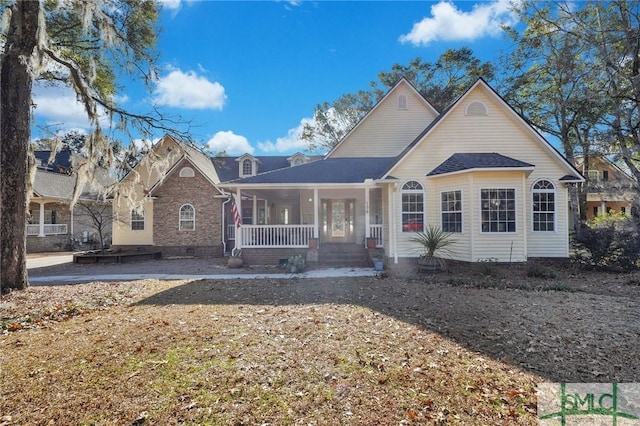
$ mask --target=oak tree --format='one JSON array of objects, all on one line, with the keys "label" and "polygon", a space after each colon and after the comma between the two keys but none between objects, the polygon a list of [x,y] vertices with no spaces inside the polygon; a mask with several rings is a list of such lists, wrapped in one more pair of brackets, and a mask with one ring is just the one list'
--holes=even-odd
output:
[{"label": "oak tree", "polygon": [[26,215],[30,190],[30,175],[33,165],[29,154],[33,81],[42,80],[72,88],[84,108],[91,127],[85,142],[87,160],[76,171],[78,178],[77,189],[84,186],[84,180],[90,179],[100,160],[109,162],[113,157],[113,148],[109,138],[105,138],[102,120],[106,116],[110,126],[148,136],[155,130],[170,130],[173,123],[167,122],[158,111],[142,114],[134,114],[119,108],[115,100],[118,92],[117,75],[124,73],[149,84],[157,77],[155,44],[157,31],[158,5],[153,0],[81,0],[75,1],[53,0],[10,0],[2,2],[4,8],[3,21],[6,25],[2,33],[3,43],[0,60],[0,291],[5,292],[28,287],[26,264]]}]

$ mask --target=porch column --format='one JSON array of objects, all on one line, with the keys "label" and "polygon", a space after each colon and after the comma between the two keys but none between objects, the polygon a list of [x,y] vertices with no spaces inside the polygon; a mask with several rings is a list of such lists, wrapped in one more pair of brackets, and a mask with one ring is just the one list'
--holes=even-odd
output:
[{"label": "porch column", "polygon": [[604,216],[606,213],[606,203],[605,201],[601,201],[600,209],[599,212],[598,216]]},{"label": "porch column", "polygon": [[253,225],[257,225],[257,195],[254,195],[253,197],[252,216],[252,223]]},{"label": "porch column", "polygon": [[365,188],[365,245],[366,243],[366,238],[370,238],[371,237],[370,230],[370,190],[369,188]]},{"label": "porch column", "polygon": [[74,210],[75,206],[70,209],[70,234],[73,239],[74,231]]},{"label": "porch column", "polygon": [[314,222],[314,238],[318,239],[319,237],[319,216],[318,212],[319,208],[319,200],[318,189],[314,187],[313,194],[313,200]]},{"label": "porch column", "polygon": [[[235,249],[242,249],[242,236],[241,227],[235,219],[234,216],[235,232]],[[235,199],[236,206],[238,213],[240,216],[240,223],[242,220],[242,211],[241,190],[239,187],[236,192]]]},{"label": "porch column", "polygon": [[39,202],[40,207],[39,212],[39,233],[38,237],[45,237],[44,225],[45,219],[45,203],[42,201]]}]

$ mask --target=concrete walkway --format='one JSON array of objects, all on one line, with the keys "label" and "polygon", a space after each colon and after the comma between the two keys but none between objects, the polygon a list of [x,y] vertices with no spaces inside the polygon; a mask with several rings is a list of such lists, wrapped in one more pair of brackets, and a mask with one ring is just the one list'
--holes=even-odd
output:
[{"label": "concrete walkway", "polygon": [[191,280],[212,279],[222,280],[239,279],[297,279],[376,276],[377,272],[372,268],[325,268],[311,269],[303,273],[295,274],[285,273],[280,269],[271,267],[231,269],[221,265],[219,259],[217,264],[210,259],[167,259],[153,260],[120,264],[91,264],[83,265],[73,264],[73,254],[30,256],[27,260],[27,267],[29,271],[29,282],[33,285],[66,284],[100,281],[129,281],[143,279],[174,280],[187,279]]},{"label": "concrete walkway", "polygon": [[247,273],[197,274],[193,275],[187,274],[155,274],[151,273],[131,274],[75,275],[65,275],[33,277],[29,279],[30,284],[76,283],[98,281],[129,281],[143,279],[174,280],[179,280],[186,279],[193,280],[212,279],[219,280],[242,279],[297,279],[351,277],[376,276],[377,272],[372,268],[329,268],[325,269],[317,269],[298,274],[280,273]]}]

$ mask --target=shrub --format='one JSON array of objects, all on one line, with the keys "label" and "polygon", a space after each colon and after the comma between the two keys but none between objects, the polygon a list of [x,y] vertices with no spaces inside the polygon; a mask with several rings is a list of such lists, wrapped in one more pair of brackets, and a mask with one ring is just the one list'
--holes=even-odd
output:
[{"label": "shrub", "polygon": [[551,268],[538,263],[531,263],[527,265],[526,275],[529,277],[548,279],[554,279],[558,278],[558,274],[555,270]]},{"label": "shrub", "polygon": [[576,250],[576,259],[581,262],[597,268],[604,269],[630,270],[638,268],[638,260],[640,256],[640,242],[638,236],[638,224],[632,219],[627,217],[617,220],[612,216],[584,226],[577,230],[574,237],[574,242]]},{"label": "shrub", "polygon": [[497,275],[497,259],[493,258],[489,258],[485,259],[479,259],[477,265],[477,271],[482,275],[489,276],[493,276]]},{"label": "shrub", "polygon": [[306,258],[301,255],[293,255],[288,259],[287,266],[288,272],[293,273],[300,273],[304,271],[306,267]]}]

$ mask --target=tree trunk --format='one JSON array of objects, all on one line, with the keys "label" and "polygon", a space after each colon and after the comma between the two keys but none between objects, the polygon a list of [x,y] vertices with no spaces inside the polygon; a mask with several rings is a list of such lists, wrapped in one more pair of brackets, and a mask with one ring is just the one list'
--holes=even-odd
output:
[{"label": "tree trunk", "polygon": [[12,13],[0,65],[0,289],[3,293],[28,287],[26,263],[26,214],[28,206],[29,156],[31,93],[33,77],[30,70],[31,56],[37,43],[38,18],[40,5],[39,1],[19,0],[11,7]]}]

